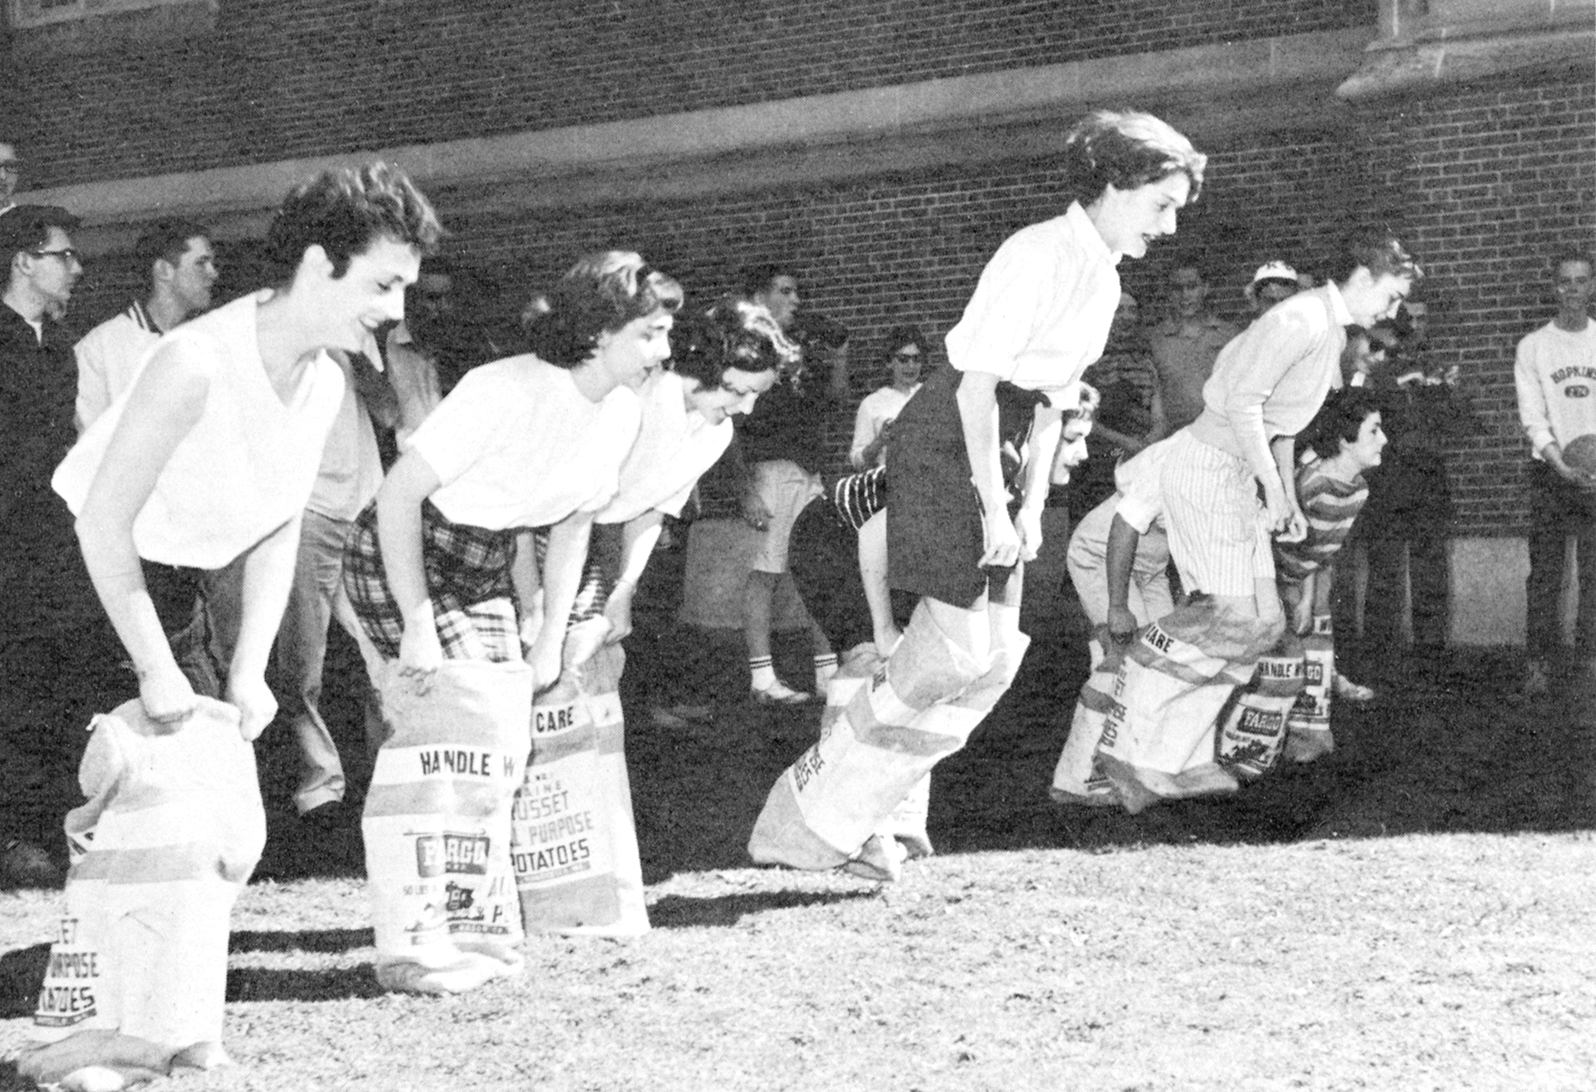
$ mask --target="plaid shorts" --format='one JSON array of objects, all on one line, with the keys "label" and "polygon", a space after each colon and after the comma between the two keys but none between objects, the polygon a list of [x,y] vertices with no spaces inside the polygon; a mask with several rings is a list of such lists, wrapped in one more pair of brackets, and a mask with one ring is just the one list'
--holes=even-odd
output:
[{"label": "plaid shorts", "polygon": [[[518,529],[492,530],[449,522],[429,500],[421,507],[424,568],[440,643],[445,658],[512,662],[524,655],[518,632],[518,611],[510,574]],[[359,515],[345,547],[343,580],[356,614],[375,647],[386,659],[398,659],[404,623],[403,614],[387,584],[376,527],[376,502],[371,503]]]}]

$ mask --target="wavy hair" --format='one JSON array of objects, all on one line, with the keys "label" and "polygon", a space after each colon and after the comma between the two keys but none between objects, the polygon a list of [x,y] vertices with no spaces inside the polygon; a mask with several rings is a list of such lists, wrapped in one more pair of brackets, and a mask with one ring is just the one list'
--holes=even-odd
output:
[{"label": "wavy hair", "polygon": [[290,278],[310,246],[320,246],[332,263],[333,278],[343,277],[353,257],[366,251],[378,237],[409,245],[426,255],[434,249],[444,232],[429,201],[401,169],[379,161],[357,170],[345,169],[327,171],[290,191],[273,219],[266,238],[266,254]]},{"label": "wavy hair", "polygon": [[670,333],[671,359],[667,367],[684,377],[698,382],[705,390],[720,386],[727,369],[751,372],[779,371],[796,363],[801,355],[801,349],[784,334],[766,308],[744,300],[724,299],[704,313],[679,317]]},{"label": "wavy hair", "polygon": [[571,369],[590,359],[603,332],[616,332],[635,319],[663,310],[675,313],[684,301],[680,283],[647,265],[638,253],[627,251],[604,251],[582,256],[552,288],[529,307],[533,313],[525,328],[530,350],[547,363]]},{"label": "wavy hair", "polygon": [[1191,182],[1190,200],[1195,202],[1200,192],[1208,157],[1195,149],[1187,138],[1161,119],[1146,113],[1127,110],[1097,110],[1080,120],[1066,137],[1062,158],[1066,187],[1072,197],[1086,207],[1100,198],[1110,184],[1120,191],[1134,189],[1179,172],[1185,173]]}]

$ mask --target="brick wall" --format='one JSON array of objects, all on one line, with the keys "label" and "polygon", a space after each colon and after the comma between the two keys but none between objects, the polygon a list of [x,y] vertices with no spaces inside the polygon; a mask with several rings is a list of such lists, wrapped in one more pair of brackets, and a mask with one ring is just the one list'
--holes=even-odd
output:
[{"label": "brick wall", "polygon": [[[798,268],[806,305],[823,311],[851,327],[850,361],[855,401],[887,380],[879,339],[898,321],[914,321],[936,341],[935,359],[941,361],[940,338],[959,317],[984,264],[1002,240],[1021,226],[1062,213],[1056,173],[1045,163],[1016,162],[986,168],[878,178],[867,183],[747,194],[731,199],[603,208],[490,222],[452,219],[450,249],[468,265],[495,270],[508,297],[519,301],[587,250],[612,246],[632,248],[685,282],[692,300],[706,302],[735,285],[739,269],[763,260],[788,259]],[[1204,196],[1184,214],[1178,238],[1156,245],[1146,260],[1122,265],[1122,279],[1154,316],[1172,257],[1199,254],[1214,278],[1213,297],[1220,309],[1238,317],[1245,306],[1240,292],[1258,263],[1277,254],[1296,260],[1326,252],[1359,205],[1358,162],[1348,156],[1342,136],[1323,134],[1261,136],[1245,147],[1213,150]],[[837,422],[830,438],[834,467],[844,467],[852,414]]]},{"label": "brick wall", "polygon": [[11,36],[11,65],[0,66],[0,100],[7,103],[6,125],[28,150],[31,184],[44,186],[622,119],[1106,56],[1373,24],[1375,0],[1123,0],[1077,4],[1050,0],[791,0],[785,3],[712,0],[514,3],[498,0],[221,0],[214,33],[175,41],[124,40],[87,55],[46,48],[36,32]]},{"label": "brick wall", "polygon": [[1432,321],[1434,351],[1440,363],[1457,363],[1481,424],[1481,435],[1455,443],[1450,465],[1460,533],[1490,535],[1523,533],[1527,518],[1525,495],[1528,449],[1518,422],[1512,372],[1515,344],[1524,334],[1548,321],[1555,310],[1548,257],[1559,246],[1576,245],[1590,252],[1596,243],[1596,84],[1584,79],[1547,77],[1452,91],[1369,118],[1370,138],[1376,151],[1377,191],[1430,276],[1423,293],[1440,304]]}]

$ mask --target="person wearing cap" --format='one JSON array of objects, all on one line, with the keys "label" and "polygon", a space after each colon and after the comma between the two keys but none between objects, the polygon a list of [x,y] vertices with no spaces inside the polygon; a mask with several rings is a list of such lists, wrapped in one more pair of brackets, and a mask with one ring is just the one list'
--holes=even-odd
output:
[{"label": "person wearing cap", "polygon": [[1267,311],[1278,303],[1298,293],[1303,288],[1298,273],[1291,265],[1279,260],[1272,260],[1258,267],[1250,283],[1244,290],[1244,295],[1255,318]]},{"label": "person wearing cap", "polygon": [[1169,277],[1170,314],[1148,333],[1148,344],[1156,370],[1160,398],[1165,422],[1158,436],[1169,435],[1191,423],[1203,411],[1202,389],[1211,373],[1220,350],[1240,331],[1235,325],[1215,314],[1208,305],[1208,280],[1196,260],[1184,260],[1175,265]]}]

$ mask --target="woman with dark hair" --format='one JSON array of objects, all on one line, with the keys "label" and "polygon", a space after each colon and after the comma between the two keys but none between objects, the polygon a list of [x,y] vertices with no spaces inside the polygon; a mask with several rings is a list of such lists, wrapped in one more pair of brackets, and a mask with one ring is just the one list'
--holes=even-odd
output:
[{"label": "woman with dark hair", "polygon": [[622,460],[638,434],[640,412],[636,392],[669,354],[668,332],[683,295],[676,281],[646,266],[637,254],[611,251],[582,258],[549,293],[549,307],[527,331],[533,352],[472,369],[416,430],[373,503],[361,515],[347,548],[346,584],[363,625],[382,656],[399,662],[401,674],[425,679],[445,657],[510,662],[525,657],[540,687],[552,684],[559,674],[563,627],[535,632],[518,610],[511,577],[518,535],[535,527],[552,527],[544,582],[545,616],[564,619],[575,597],[594,513],[613,497]]},{"label": "woman with dark hair", "polygon": [[[1041,539],[1040,518],[1065,412],[1080,405],[1080,375],[1101,354],[1122,291],[1116,267],[1122,257],[1142,258],[1151,239],[1175,233],[1177,213],[1199,190],[1207,159],[1169,125],[1145,113],[1098,111],[1079,122],[1066,138],[1062,164],[1070,205],[1062,216],[1021,230],[1003,244],[985,269],[961,320],[945,338],[951,368],[935,372],[897,417],[887,470],[892,512],[887,528],[891,585],[922,597],[883,674],[857,695],[802,775],[785,779],[799,816],[788,847],[766,846],[765,858],[812,868],[825,859],[890,878],[897,870],[888,847],[872,833],[940,757],[958,750],[1011,683],[1028,640],[1018,630],[1022,563],[1035,557]],[[891,755],[864,740],[885,734],[894,739]]]},{"label": "woman with dark hair", "polygon": [[[595,513],[615,497],[621,465],[640,428],[637,391],[669,355],[668,334],[683,295],[676,281],[647,267],[636,253],[609,251],[580,259],[549,294],[549,305],[529,331],[533,352],[472,368],[415,430],[371,505],[361,513],[345,548],[344,581],[361,625],[389,669],[381,691],[390,734],[379,751],[362,818],[367,875],[373,902],[378,980],[387,987],[414,992],[460,992],[521,968],[520,931],[509,849],[512,799],[527,761],[533,693],[554,684],[561,672],[567,618],[577,593]],[[532,556],[534,528],[550,527],[541,591]]]},{"label": "woman with dark hair", "polygon": [[[684,318],[671,331],[672,368],[653,375],[642,389],[642,429],[619,472],[619,489],[597,517],[576,606],[565,619],[567,676],[535,703],[532,754],[511,815],[510,843],[525,930],[535,932],[636,935],[649,929],[624,753],[624,722],[618,690],[625,659],[619,644],[632,629],[632,595],[654,550],[665,516],[679,514],[701,474],[718,461],[732,440],[731,414],[751,411],[756,399],[776,383],[778,369],[799,359],[798,347],[787,340],[765,307],[727,300],[703,315]],[[547,822],[550,807],[586,816],[580,853],[569,852],[572,832],[568,824]]]},{"label": "woman with dark hair", "polygon": [[620,534],[604,533],[592,552],[595,560],[608,563],[604,593],[599,602],[612,626],[606,642],[617,643],[631,631],[631,597],[658,540],[664,516],[678,516],[700,477],[720,459],[733,438],[732,416],[751,412],[757,398],[775,384],[780,369],[798,361],[800,349],[786,338],[765,307],[729,298],[701,315],[681,318],[670,334],[671,359],[666,369],[654,375],[642,389],[642,423],[638,438],[621,468],[618,493],[594,519],[601,528],[616,527]]},{"label": "woman with dark hair", "polygon": [[896,326],[887,332],[882,362],[890,371],[891,382],[865,397],[858,408],[849,459],[856,471],[885,465],[886,445],[890,437],[893,420],[912,396],[919,390],[928,364],[929,344],[916,326],[906,324]]}]

